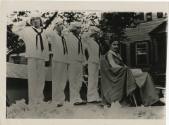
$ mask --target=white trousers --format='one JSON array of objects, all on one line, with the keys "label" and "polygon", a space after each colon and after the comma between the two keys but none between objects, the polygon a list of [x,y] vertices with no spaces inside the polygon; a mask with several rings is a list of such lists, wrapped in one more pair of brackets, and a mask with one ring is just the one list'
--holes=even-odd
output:
[{"label": "white trousers", "polygon": [[100,101],[100,98],[98,92],[98,86],[99,72],[99,64],[93,63],[89,63],[88,66],[88,85],[87,98],[88,102],[96,101]]},{"label": "white trousers", "polygon": [[35,102],[43,101],[43,91],[45,83],[45,60],[34,58],[28,58],[28,63],[27,67],[28,73],[28,95],[29,103],[37,103]]},{"label": "white trousers", "polygon": [[68,65],[67,63],[52,61],[52,101],[54,101],[58,103],[62,103],[63,105],[65,98],[65,96],[64,91],[68,77]]},{"label": "white trousers", "polygon": [[81,102],[82,100],[80,96],[80,91],[82,84],[83,70],[82,63],[80,62],[73,62],[75,63],[71,63],[69,66],[68,72],[69,76],[68,75],[70,86],[69,84],[70,90],[70,102],[73,103],[77,102]]}]

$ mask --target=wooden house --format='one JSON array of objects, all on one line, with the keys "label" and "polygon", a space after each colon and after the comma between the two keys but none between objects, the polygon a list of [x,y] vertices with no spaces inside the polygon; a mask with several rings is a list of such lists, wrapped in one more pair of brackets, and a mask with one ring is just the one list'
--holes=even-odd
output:
[{"label": "wooden house", "polygon": [[144,71],[147,71],[151,73],[155,82],[157,82],[157,84],[165,85],[166,62],[167,52],[167,19],[165,18],[161,18],[159,19],[158,19],[138,24],[135,28],[126,28],[125,32],[127,37],[127,38],[124,42],[123,40],[122,49],[122,58],[123,56],[125,62],[131,67],[136,68],[140,68]]}]

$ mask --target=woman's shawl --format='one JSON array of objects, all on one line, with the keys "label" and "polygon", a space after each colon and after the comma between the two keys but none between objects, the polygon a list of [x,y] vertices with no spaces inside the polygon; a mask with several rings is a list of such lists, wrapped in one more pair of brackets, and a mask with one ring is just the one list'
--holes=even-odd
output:
[{"label": "woman's shawl", "polygon": [[108,103],[110,103],[116,101],[120,101],[131,93],[136,89],[136,82],[132,74],[132,73],[127,67],[115,68],[110,65],[108,60],[107,59],[107,54],[101,57],[101,65],[100,63],[101,69],[101,91],[103,99]]}]

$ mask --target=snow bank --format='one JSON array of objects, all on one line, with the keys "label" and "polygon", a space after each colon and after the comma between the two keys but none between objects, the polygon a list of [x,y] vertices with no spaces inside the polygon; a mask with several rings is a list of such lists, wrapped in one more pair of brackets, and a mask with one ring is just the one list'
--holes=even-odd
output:
[{"label": "snow bank", "polygon": [[99,118],[100,119],[104,118],[119,119],[163,119],[165,116],[164,112],[165,108],[161,106],[162,107],[142,107],[144,106],[138,107],[121,107],[120,103],[115,103],[109,108],[105,106],[106,107],[100,107],[99,105],[95,104],[89,104],[81,106],[75,106],[71,105],[68,103],[65,104],[65,106],[57,108],[56,103],[50,102],[43,102],[39,104],[25,105],[25,100],[22,100],[18,101],[9,107],[7,107],[7,118],[44,118],[42,119],[49,118],[69,119],[95,119]]}]

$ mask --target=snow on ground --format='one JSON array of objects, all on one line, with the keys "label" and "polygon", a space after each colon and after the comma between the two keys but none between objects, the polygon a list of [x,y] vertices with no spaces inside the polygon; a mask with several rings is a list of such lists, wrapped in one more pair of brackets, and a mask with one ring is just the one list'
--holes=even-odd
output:
[{"label": "snow on ground", "polygon": [[44,118],[42,119],[49,118],[68,119],[164,119],[165,117],[165,106],[144,107],[142,106],[135,108],[137,107],[120,107],[122,106],[118,104],[120,103],[115,103],[110,107],[112,108],[102,107],[98,106],[100,105],[94,104],[89,104],[81,106],[73,106],[69,104],[65,104],[65,106],[61,107],[58,108],[55,103],[49,102],[43,102],[39,104],[30,105],[26,105],[22,99],[21,101],[17,101],[16,103],[9,107],[7,107],[7,118]]}]

